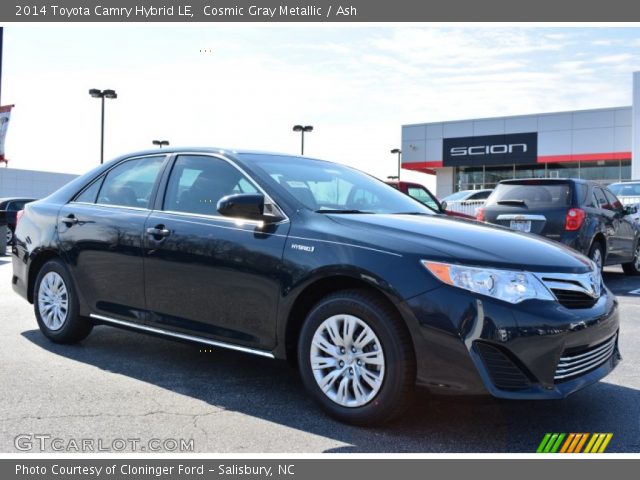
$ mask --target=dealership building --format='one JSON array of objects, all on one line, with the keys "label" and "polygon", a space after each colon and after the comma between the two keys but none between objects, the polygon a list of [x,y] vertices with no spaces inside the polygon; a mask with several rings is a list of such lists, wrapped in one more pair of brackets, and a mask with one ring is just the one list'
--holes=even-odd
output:
[{"label": "dealership building", "polygon": [[640,71],[633,74],[632,106],[502,117],[406,125],[402,127],[402,168],[436,174],[436,193],[440,198],[459,190],[493,188],[500,180],[518,178],[559,178],[568,177],[588,179],[607,184],[621,180],[640,179]]}]

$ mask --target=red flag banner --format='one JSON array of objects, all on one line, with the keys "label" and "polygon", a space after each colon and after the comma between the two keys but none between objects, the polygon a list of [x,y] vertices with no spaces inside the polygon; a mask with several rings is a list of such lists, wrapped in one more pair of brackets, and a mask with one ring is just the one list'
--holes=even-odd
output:
[{"label": "red flag banner", "polygon": [[4,162],[7,163],[8,161],[5,157],[5,145],[6,133],[8,128],[10,117],[11,111],[14,105],[8,105],[6,106],[0,106],[0,162]]}]

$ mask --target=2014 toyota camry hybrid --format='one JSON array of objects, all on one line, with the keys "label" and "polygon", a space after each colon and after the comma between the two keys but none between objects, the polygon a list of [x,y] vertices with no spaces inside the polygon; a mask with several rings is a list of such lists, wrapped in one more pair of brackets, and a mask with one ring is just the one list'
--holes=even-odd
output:
[{"label": "2014 toyota camry hybrid", "polygon": [[343,165],[296,156],[215,149],[166,149],[125,155],[75,180],[43,200],[28,204],[18,222],[13,250],[13,288],[33,304],[40,331],[54,342],[77,342],[85,338],[95,324],[105,324],[295,362],[307,389],[327,412],[344,421],[357,424],[381,423],[403,413],[416,384],[443,392],[467,394],[487,393],[509,399],[560,399],[608,375],[619,361],[617,300],[602,282],[600,270],[586,257],[553,241],[503,228],[437,214],[419,202],[372,177]]}]

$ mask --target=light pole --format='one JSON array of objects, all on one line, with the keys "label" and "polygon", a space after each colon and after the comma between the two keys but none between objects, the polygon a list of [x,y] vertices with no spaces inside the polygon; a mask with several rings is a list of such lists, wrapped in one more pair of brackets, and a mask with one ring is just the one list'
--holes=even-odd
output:
[{"label": "light pole", "polygon": [[397,154],[398,158],[398,177],[397,175],[398,181],[400,181],[401,167],[401,155],[402,153],[400,149],[396,148],[395,148],[391,150],[390,153],[395,154]]},{"label": "light pole", "polygon": [[164,146],[169,146],[170,144],[168,140],[154,140],[153,139],[152,144],[161,148]]},{"label": "light pole", "polygon": [[301,155],[304,155],[304,136],[305,132],[309,132],[313,131],[313,126],[309,125],[305,126],[299,125],[294,125],[293,130],[295,132],[301,132]]},{"label": "light pole", "polygon": [[113,99],[117,99],[117,93],[113,90],[108,89],[104,90],[94,89],[90,89],[89,92],[90,96],[94,98],[101,98],[101,144],[100,163],[103,164],[104,158],[104,132],[105,104],[104,102],[105,98]]}]

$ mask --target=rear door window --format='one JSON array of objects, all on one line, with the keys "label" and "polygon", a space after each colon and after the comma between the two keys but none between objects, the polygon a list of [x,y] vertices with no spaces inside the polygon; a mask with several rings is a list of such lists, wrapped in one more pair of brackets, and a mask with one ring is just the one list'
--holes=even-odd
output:
[{"label": "rear door window", "polygon": [[603,209],[612,210],[613,210],[613,206],[609,204],[603,190],[599,187],[595,187],[594,190],[594,195],[599,208]]},{"label": "rear door window", "polygon": [[555,184],[499,184],[493,194],[488,201],[488,205],[520,206],[533,207],[565,207],[571,205],[572,195],[571,184],[566,184],[557,183]]},{"label": "rear door window", "polygon": [[97,200],[97,204],[141,208],[148,208],[152,190],[165,158],[165,155],[133,159],[123,162],[108,172],[100,189]]},{"label": "rear door window", "polygon": [[75,199],[75,202],[88,203],[95,203],[97,198],[98,193],[104,179],[104,176],[101,176],[89,186],[84,189]]}]

